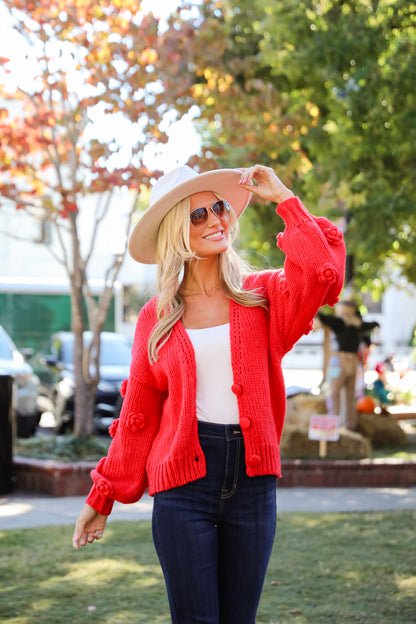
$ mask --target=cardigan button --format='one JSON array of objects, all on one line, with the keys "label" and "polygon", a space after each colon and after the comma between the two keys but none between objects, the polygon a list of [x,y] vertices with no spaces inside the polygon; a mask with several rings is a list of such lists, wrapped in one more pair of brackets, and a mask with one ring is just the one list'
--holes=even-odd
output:
[{"label": "cardigan button", "polygon": [[261,464],[261,460],[260,456],[255,454],[256,455],[252,455],[248,460],[249,465],[254,468],[255,467],[259,466]]},{"label": "cardigan button", "polygon": [[233,384],[231,387],[232,392],[237,395],[237,396],[242,394],[243,393],[243,389],[241,385],[237,384]]},{"label": "cardigan button", "polygon": [[251,423],[250,419],[246,417],[242,417],[240,420],[240,426],[242,430],[246,430],[250,428],[251,424]]}]

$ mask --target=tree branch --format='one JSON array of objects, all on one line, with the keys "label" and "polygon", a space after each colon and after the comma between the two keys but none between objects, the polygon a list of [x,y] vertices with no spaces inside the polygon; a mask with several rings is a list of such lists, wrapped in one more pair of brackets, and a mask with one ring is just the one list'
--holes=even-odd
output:
[{"label": "tree branch", "polygon": [[[110,207],[114,192],[114,188],[112,188],[109,190],[104,203],[104,207],[101,214],[95,217],[95,222],[92,233],[90,241],[89,249],[86,256],[86,264],[88,264],[94,250],[98,232],[99,226],[104,219],[107,214]],[[102,198],[100,194],[97,198],[96,210],[95,211],[97,215]]]}]

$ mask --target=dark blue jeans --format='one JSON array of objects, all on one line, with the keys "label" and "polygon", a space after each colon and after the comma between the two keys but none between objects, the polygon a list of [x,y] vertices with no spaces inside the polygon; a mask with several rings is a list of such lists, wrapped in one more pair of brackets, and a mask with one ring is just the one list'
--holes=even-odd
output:
[{"label": "dark blue jeans", "polygon": [[239,426],[199,423],[198,427],[201,445],[207,461],[207,477],[155,495],[153,513],[153,538],[165,579],[173,624],[255,624],[256,613],[274,540],[276,524],[276,477],[270,476],[248,477],[245,469],[243,437]]}]

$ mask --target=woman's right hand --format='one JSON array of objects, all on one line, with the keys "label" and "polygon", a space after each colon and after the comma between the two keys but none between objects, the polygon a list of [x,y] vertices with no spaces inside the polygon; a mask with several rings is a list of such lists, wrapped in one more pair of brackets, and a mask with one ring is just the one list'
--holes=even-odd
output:
[{"label": "woman's right hand", "polygon": [[238,168],[242,173],[239,184],[243,188],[256,194],[266,201],[272,201],[279,203],[295,195],[290,189],[286,187],[276,174],[272,168],[257,164],[249,168]]},{"label": "woman's right hand", "polygon": [[73,536],[73,547],[78,550],[79,545],[84,546],[88,543],[92,543],[96,540],[101,539],[106,523],[108,517],[100,514],[88,504],[85,504],[77,520]]}]

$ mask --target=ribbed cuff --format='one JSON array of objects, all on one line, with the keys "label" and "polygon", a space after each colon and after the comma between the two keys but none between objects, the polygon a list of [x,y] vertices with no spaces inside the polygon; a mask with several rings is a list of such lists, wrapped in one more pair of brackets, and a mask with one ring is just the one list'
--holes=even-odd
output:
[{"label": "ribbed cuff", "polygon": [[277,205],[276,210],[277,214],[283,218],[287,226],[296,226],[311,220],[313,216],[304,206],[300,199],[296,195],[285,200]]},{"label": "ribbed cuff", "polygon": [[100,495],[94,484],[85,502],[96,510],[99,514],[107,516],[110,515],[114,504],[114,500],[104,497]]}]

